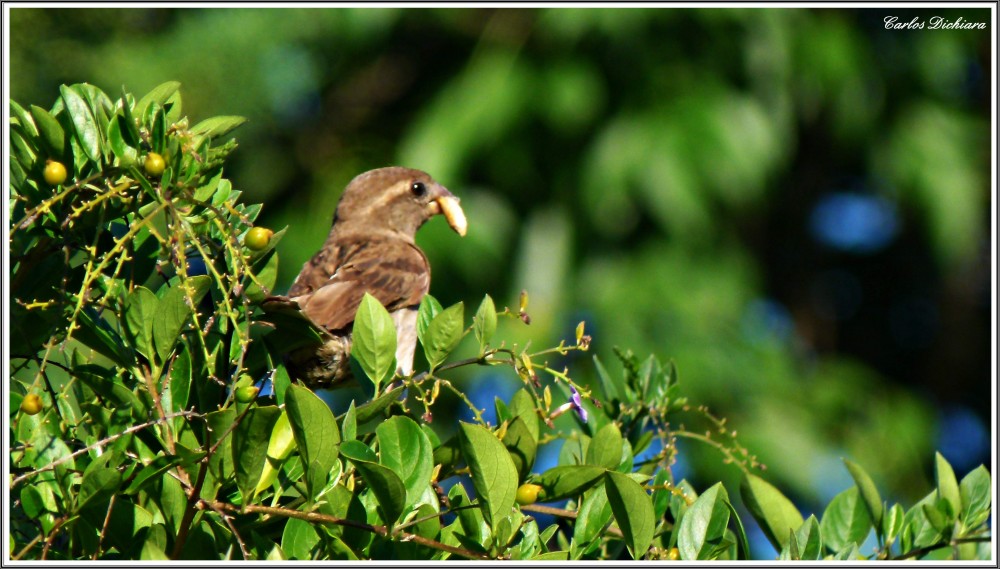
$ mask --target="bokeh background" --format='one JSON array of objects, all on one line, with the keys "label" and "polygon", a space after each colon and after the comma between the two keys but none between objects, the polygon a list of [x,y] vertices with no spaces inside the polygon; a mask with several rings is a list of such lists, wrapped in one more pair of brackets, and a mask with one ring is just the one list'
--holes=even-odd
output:
[{"label": "bokeh background", "polygon": [[[940,450],[961,476],[982,462],[991,463],[991,85],[995,82],[989,10],[894,7],[874,9],[298,8],[290,9],[50,9],[13,7],[9,13],[10,96],[22,104],[52,105],[60,83],[91,82],[115,97],[124,87],[138,95],[167,80],[181,80],[185,112],[192,120],[237,113],[251,120],[235,133],[240,145],[226,173],[249,202],[264,202],[260,224],[290,230],[281,243],[280,293],[325,238],[340,191],[355,174],[393,163],[424,169],[460,196],[470,221],[469,235],[461,240],[436,218],[418,236],[433,265],[432,293],[446,305],[463,300],[470,315],[484,294],[515,308],[519,291],[529,290],[532,324],[502,327],[501,337],[551,346],[586,319],[595,354],[615,373],[614,345],[676,362],[685,394],[727,418],[745,446],[769,467],[764,475],[791,495],[805,513],[815,512],[852,482],[839,459],[849,457],[871,472],[887,498],[909,504],[931,489],[933,451]],[[677,471],[700,487],[722,478],[734,493],[740,472],[709,447],[685,444]],[[494,395],[508,396],[518,385],[512,374],[471,370],[462,375],[478,404],[491,409]],[[885,17],[985,21],[987,30],[886,30]],[[589,356],[570,362],[572,374],[587,383],[594,372]],[[436,416],[435,427],[446,430],[455,418]],[[759,557],[774,555],[755,539]]]}]

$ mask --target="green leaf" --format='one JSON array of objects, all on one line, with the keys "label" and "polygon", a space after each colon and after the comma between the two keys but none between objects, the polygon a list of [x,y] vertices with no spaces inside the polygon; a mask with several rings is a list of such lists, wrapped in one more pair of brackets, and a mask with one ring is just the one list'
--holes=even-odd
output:
[{"label": "green leaf", "polygon": [[618,467],[622,460],[622,451],[623,439],[616,423],[610,422],[597,432],[588,446],[586,463],[606,468],[610,470]]},{"label": "green leaf", "polygon": [[237,484],[243,498],[243,505],[253,503],[255,492],[262,475],[267,458],[268,445],[275,424],[282,411],[276,406],[266,406],[249,409],[234,431],[232,446],[233,460]]},{"label": "green leaf", "polygon": [[449,490],[448,495],[453,511],[457,511],[459,523],[462,529],[462,534],[469,539],[471,548],[477,551],[483,549],[481,543],[486,543],[490,536],[490,530],[486,523],[481,508],[469,507],[473,505],[462,484],[456,484]]},{"label": "green leaf", "polygon": [[420,339],[428,362],[432,370],[436,369],[455,348],[462,338],[464,313],[464,304],[460,302],[439,313],[429,324],[424,335]]},{"label": "green leaf", "polygon": [[[919,501],[904,514],[903,527],[900,533],[902,550],[907,550],[913,547],[927,547],[936,543],[942,538],[942,533],[927,516],[927,510],[934,510],[939,501],[937,490],[934,490]],[[934,519],[943,518],[940,514],[932,513]]]},{"label": "green leaf", "polygon": [[514,506],[518,484],[518,473],[510,455],[501,441],[490,431],[480,425],[460,423],[460,443],[462,451],[471,472],[472,481],[480,502],[480,506],[488,524],[493,525],[509,513]]},{"label": "green leaf", "polygon": [[377,416],[399,400],[406,386],[399,386],[375,399],[364,404],[357,408],[357,424],[363,424],[371,420]]},{"label": "green leaf", "polygon": [[536,458],[537,442],[522,418],[518,416],[509,424],[502,441],[510,454],[518,473],[519,481],[525,480],[529,474]]},{"label": "green leaf", "polygon": [[513,396],[510,401],[508,408],[512,416],[521,418],[534,439],[539,441],[540,433],[540,428],[538,415],[532,398],[529,392],[524,388],[520,388]]},{"label": "green leaf", "polygon": [[107,322],[91,307],[86,307],[79,313],[77,322],[80,326],[75,332],[74,338],[91,348],[107,357],[120,366],[127,368],[132,365],[132,357],[129,352],[121,342],[119,334],[109,326]]},{"label": "green leaf", "polygon": [[392,318],[382,304],[373,296],[366,292],[357,311],[353,329],[351,354],[374,384],[377,394],[383,382],[391,378],[395,370],[396,332]]},{"label": "green leaf", "polygon": [[345,441],[340,445],[340,455],[351,460],[360,461],[372,462],[374,463],[378,461],[378,456],[374,450],[362,442],[357,440]]},{"label": "green leaf", "polygon": [[10,114],[12,118],[16,118],[19,125],[27,135],[31,138],[37,137],[39,133],[34,121],[29,112],[14,100],[9,101]]},{"label": "green leaf", "polygon": [[750,554],[748,538],[743,524],[735,508],[728,499],[726,502],[730,512],[730,519],[735,522],[736,531],[731,533],[735,534],[737,549],[735,559],[750,559]]},{"label": "green leaf", "polygon": [[84,97],[73,89],[61,84],[60,91],[65,110],[69,115],[75,132],[76,138],[87,157],[96,164],[101,162],[101,138],[97,120]]},{"label": "green leaf", "polygon": [[245,123],[249,119],[241,116],[216,116],[200,122],[191,128],[190,131],[193,135],[211,138],[217,138],[225,135]]},{"label": "green leaf", "polygon": [[135,110],[134,115],[140,117],[145,117],[148,109],[152,103],[162,107],[178,90],[181,84],[176,81],[169,81],[159,85],[141,98],[136,104],[134,108]]},{"label": "green leaf", "polygon": [[852,487],[836,495],[824,511],[821,522],[821,526],[824,543],[833,551],[841,551],[852,543],[860,545],[866,538],[871,528],[871,521],[867,508],[863,504],[857,487]]},{"label": "green leaf", "polygon": [[312,560],[311,552],[320,541],[320,537],[314,525],[309,522],[295,518],[289,518],[282,533],[281,544],[281,549],[290,560]]},{"label": "green leaf", "polygon": [[884,514],[882,522],[882,534],[886,542],[890,543],[895,540],[903,526],[905,512],[900,504],[895,504],[890,508],[884,510]]},{"label": "green leaf", "polygon": [[283,364],[278,364],[275,368],[271,379],[276,402],[279,405],[284,405],[284,399],[288,386],[291,385],[291,379],[287,370]]},{"label": "green leaf", "polygon": [[949,517],[950,504],[943,498],[939,498],[931,504],[923,504],[921,507],[926,518],[930,524],[938,533],[943,535],[950,530],[951,523]]},{"label": "green leaf", "polygon": [[254,492],[259,493],[269,487],[274,481],[282,464],[296,447],[293,431],[287,413],[281,412],[278,416],[271,431],[266,452],[266,460]]},{"label": "green leaf", "polygon": [[823,559],[823,546],[820,525],[814,514],[810,516],[795,533],[795,537],[798,544],[798,555],[797,559],[806,561],[819,560]]},{"label": "green leaf", "polygon": [[855,482],[866,507],[871,517],[872,524],[880,533],[883,510],[882,500],[876,487],[872,479],[861,466],[849,460],[844,459],[845,464]]},{"label": "green leaf", "polygon": [[178,353],[171,366],[170,373],[170,379],[168,387],[170,395],[170,406],[172,411],[179,412],[187,408],[190,395],[190,390],[192,374],[192,363],[189,347],[186,347]]},{"label": "green leaf", "polygon": [[[609,471],[605,483],[607,498],[615,518],[623,534],[626,545],[633,559],[640,559],[648,550],[652,542],[656,521],[651,498],[640,484],[625,474]],[[728,519],[728,509],[725,515]]]},{"label": "green leaf", "polygon": [[383,521],[390,526],[396,523],[406,506],[406,488],[400,477],[389,468],[373,461],[374,456],[370,455],[371,450],[359,441],[348,441],[342,445],[342,452],[345,457],[350,460],[377,500],[382,513]]},{"label": "green leaf", "polygon": [[622,380],[612,378],[596,355],[593,358],[595,369],[606,397],[610,401],[623,401],[622,390],[618,387]]},{"label": "green leaf", "polygon": [[380,463],[399,475],[406,489],[406,507],[415,504],[430,483],[433,469],[433,449],[427,436],[416,422],[405,416],[395,416],[378,425],[376,431],[379,447]]},{"label": "green leaf", "polygon": [[991,476],[985,466],[981,465],[967,474],[962,480],[960,486],[960,491],[962,507],[962,519],[967,529],[972,530],[976,529],[990,517],[992,496],[991,489]]},{"label": "green leaf", "polygon": [[338,446],[341,440],[337,423],[327,404],[308,388],[293,384],[288,387],[285,397],[287,412],[297,446],[301,452],[303,466],[307,475],[306,481],[310,491],[311,497],[315,498],[325,486],[329,475],[338,456]]},{"label": "green leaf", "polygon": [[125,495],[134,496],[151,482],[158,480],[163,473],[179,464],[183,461],[183,457],[176,455],[160,455],[148,464],[141,466],[136,474],[128,486],[124,491]]},{"label": "green leaf", "polygon": [[940,452],[935,452],[935,474],[939,496],[944,499],[950,508],[950,512],[949,519],[953,520],[957,518],[962,508],[962,503],[959,486],[956,476],[951,466]]},{"label": "green leaf", "polygon": [[245,294],[247,298],[254,302],[258,302],[264,299],[269,292],[273,289],[277,279],[278,269],[278,254],[273,250],[266,254],[265,258],[254,264],[260,267],[255,274],[256,280],[248,279],[249,283],[246,288]]},{"label": "green leaf", "polygon": [[338,418],[340,422],[343,441],[355,440],[357,437],[357,411],[353,398],[348,409],[341,418]]},{"label": "green leaf", "polygon": [[541,561],[569,561],[569,552],[560,550],[561,551],[551,551],[539,554],[531,558],[532,561],[536,560]]},{"label": "green leaf", "polygon": [[91,389],[98,395],[106,400],[106,404],[120,411],[130,408],[135,410],[137,415],[144,415],[147,411],[145,404],[132,391],[120,383],[118,378],[105,369],[95,365],[78,365],[74,367],[74,375],[84,384]]},{"label": "green leaf", "polygon": [[182,115],[182,100],[180,92],[174,92],[163,105],[165,113],[165,120],[167,125],[172,125],[181,119]]},{"label": "green leaf", "polygon": [[748,510],[758,523],[764,533],[775,548],[779,551],[786,547],[789,533],[802,525],[803,521],[801,514],[790,500],[786,497],[775,487],[761,478],[749,473],[744,476],[740,488],[741,496]]},{"label": "green leaf", "polygon": [[678,532],[678,547],[681,559],[686,561],[711,559],[719,553],[718,548],[725,537],[730,511],[727,505],[728,496],[720,481],[705,491],[687,510],[681,520]]},{"label": "green leaf", "polygon": [[126,92],[123,87],[123,92],[120,101],[120,107],[122,122],[119,126],[124,142],[134,148],[139,148],[140,142],[140,136],[136,119],[132,111],[134,103],[131,95]]},{"label": "green leaf", "polygon": [[543,487],[545,494],[541,501],[556,501],[578,496],[601,480],[606,470],[601,467],[586,465],[565,465],[552,468],[538,476],[536,483]]},{"label": "green leaf", "polygon": [[495,306],[492,299],[489,295],[485,295],[474,317],[474,333],[480,348],[480,354],[484,353],[496,330],[497,324],[497,316]]},{"label": "green leaf", "polygon": [[442,306],[433,296],[428,294],[422,298],[418,309],[417,328],[418,338],[422,341],[425,336],[427,329],[434,317],[444,310]]},{"label": "green leaf", "polygon": [[858,544],[853,542],[846,545],[842,548],[836,551],[833,560],[838,561],[857,561],[865,559],[860,553]]},{"label": "green leaf", "polygon": [[227,481],[233,474],[233,456],[231,450],[232,440],[230,428],[236,419],[236,411],[232,407],[212,412],[206,415],[209,433],[209,447],[218,445],[216,451],[209,457],[209,466],[216,479],[220,481]]},{"label": "green leaf", "polygon": [[65,152],[65,133],[58,120],[47,111],[34,105],[31,105],[31,114],[37,127],[43,143],[50,154],[51,158],[59,160],[63,159]]},{"label": "green leaf", "polygon": [[585,494],[578,509],[576,521],[573,531],[572,547],[576,548],[573,557],[578,558],[580,554],[586,553],[586,549],[600,537],[612,516],[612,510],[609,502],[605,485],[600,485]]},{"label": "green leaf", "polygon": [[[31,519],[35,519],[50,509],[46,505],[45,500],[37,486],[33,485],[24,485],[21,489],[20,494],[21,506],[26,516]],[[56,511],[55,509],[50,511]]]},{"label": "green leaf", "polygon": [[83,473],[83,478],[78,497],[77,510],[81,510],[89,505],[93,505],[97,507],[106,507],[107,502],[122,484],[122,476],[116,468],[115,458],[119,458],[117,452],[106,452],[90,463]]},{"label": "green leaf", "polygon": [[153,340],[153,325],[154,319],[159,309],[160,301],[153,292],[144,287],[138,286],[126,297],[124,306],[125,312],[125,320],[127,336],[136,350],[152,363],[154,357]]},{"label": "green leaf", "polygon": [[[170,288],[165,292],[160,300],[159,307],[153,321],[153,336],[156,354],[163,363],[173,350],[182,329],[193,310],[186,293],[184,283]],[[188,278],[187,283],[190,288],[192,297],[190,301],[195,307],[208,291],[212,279],[207,274]]]},{"label": "green leaf", "polygon": [[665,514],[670,503],[670,499],[673,494],[669,488],[665,487],[665,484],[672,481],[670,470],[662,468],[655,473],[652,484],[656,488],[653,492],[654,513],[657,519],[662,518]]}]

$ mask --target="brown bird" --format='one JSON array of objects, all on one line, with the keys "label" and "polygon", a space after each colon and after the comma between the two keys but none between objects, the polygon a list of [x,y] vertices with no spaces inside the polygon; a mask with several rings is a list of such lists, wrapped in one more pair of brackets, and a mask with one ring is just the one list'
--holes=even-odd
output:
[{"label": "brown bird", "polygon": [[468,225],[458,198],[422,171],[399,167],[388,167],[364,172],[348,184],[337,206],[331,231],[322,248],[305,264],[285,297],[270,297],[264,307],[284,304],[298,309],[326,333],[323,344],[294,350],[284,358],[289,373],[313,388],[331,388],[352,378],[349,357],[354,316],[365,293],[370,293],[386,307],[394,320],[397,332],[396,370],[403,375],[411,374],[417,337],[416,326],[418,305],[430,286],[430,268],[427,258],[415,242],[416,231],[434,215],[443,214],[452,229],[464,237]]}]

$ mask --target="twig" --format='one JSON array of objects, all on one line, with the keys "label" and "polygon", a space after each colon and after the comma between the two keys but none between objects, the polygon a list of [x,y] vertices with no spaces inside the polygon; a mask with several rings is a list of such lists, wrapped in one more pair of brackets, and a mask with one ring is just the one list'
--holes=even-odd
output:
[{"label": "twig", "polygon": [[18,560],[22,558],[30,550],[42,539],[42,535],[43,534],[39,533],[27,544],[16,554],[12,556],[12,560]]},{"label": "twig", "polygon": [[117,494],[113,494],[110,499],[108,509],[99,537],[98,545],[93,554],[92,559],[96,561],[99,555],[110,524],[111,517],[115,504]]},{"label": "twig", "polygon": [[214,503],[208,506],[222,518],[230,529],[239,546],[244,559],[245,560],[250,560],[251,558],[246,546],[245,542],[237,530],[234,523],[232,521],[232,516],[227,515],[226,513],[215,507]]},{"label": "twig", "polygon": [[957,538],[949,541],[931,545],[911,550],[897,557],[890,559],[895,560],[903,560],[911,558],[919,557],[931,552],[945,547],[949,547],[965,543],[970,543],[991,542],[991,536],[981,536],[979,537]]},{"label": "twig", "polygon": [[68,519],[65,516],[56,521],[45,540],[40,556],[40,560],[47,560],[47,555],[56,537],[58,532]]},{"label": "twig", "polygon": [[[261,513],[294,518],[313,523],[323,523],[346,526],[364,530],[386,537],[390,537],[390,532],[385,526],[370,524],[313,512],[305,512],[278,507],[273,507],[254,505],[247,505],[243,507],[243,512],[254,513]],[[411,541],[429,547],[471,559],[488,560],[488,556],[417,535],[404,532],[400,532],[401,538],[406,541]],[[210,507],[233,512],[239,512],[240,508],[234,505],[217,501],[205,501]]]},{"label": "twig", "polygon": [[[545,514],[571,519],[575,519],[579,516],[576,511],[569,510],[536,504],[520,505],[522,510]],[[612,527],[607,527],[606,533],[620,538],[624,537],[620,529]]]},{"label": "twig", "polygon": [[130,427],[117,434],[112,435],[94,443],[87,447],[74,452],[38,469],[24,474],[12,480],[10,484],[10,488],[14,488],[20,483],[31,477],[46,471],[52,470],[57,466],[74,458],[81,455],[103,446],[123,436],[128,435],[140,430],[182,416],[193,416],[200,417],[201,415],[192,411],[180,411],[155,420]]},{"label": "twig", "polygon": [[199,470],[198,477],[194,485],[191,489],[182,519],[180,523],[177,536],[171,558],[175,560],[179,558],[185,544],[198,504],[202,487],[209,469],[209,454],[202,460],[202,464]]}]

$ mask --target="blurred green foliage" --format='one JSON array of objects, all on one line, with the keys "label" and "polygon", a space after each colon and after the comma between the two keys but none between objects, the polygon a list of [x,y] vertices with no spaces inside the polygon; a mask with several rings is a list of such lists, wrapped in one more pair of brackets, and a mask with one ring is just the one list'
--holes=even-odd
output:
[{"label": "blurred green foliage", "polygon": [[[546,341],[570,336],[578,320],[587,319],[595,352],[607,360],[614,344],[675,360],[685,392],[727,418],[781,486],[794,492],[806,512],[849,482],[842,468],[827,468],[843,455],[868,466],[879,485],[911,500],[931,483],[936,412],[945,402],[989,407],[989,70],[993,68],[989,30],[885,30],[883,19],[939,16],[989,22],[989,10],[843,9],[47,9],[15,7],[10,10],[10,95],[23,104],[47,105],[58,85],[86,81],[106,90],[143,92],[168,79],[182,81],[187,115],[237,114],[249,117],[227,173],[250,202],[266,202],[258,222],[276,229],[290,226],[282,241],[277,290],[282,291],[325,237],[339,193],[361,170],[395,163],[426,170],[461,197],[470,222],[469,237],[456,245],[441,220],[432,222],[417,236],[434,269],[432,293],[448,303],[490,295],[513,306],[521,289],[529,289],[535,326],[505,330],[505,337]],[[809,236],[809,215],[820,196],[856,184],[895,206],[902,227],[894,242],[877,254],[859,255],[823,247]],[[931,340],[917,349],[892,349],[887,303],[914,291],[923,292],[937,315]],[[855,317],[824,318],[821,276],[833,267],[857,275],[865,296]],[[707,455],[689,466],[706,479],[734,481],[739,473]],[[786,329],[748,309],[763,299],[783,307]],[[577,361],[579,375],[592,372],[588,361]]]}]

